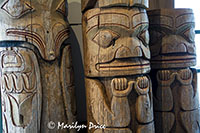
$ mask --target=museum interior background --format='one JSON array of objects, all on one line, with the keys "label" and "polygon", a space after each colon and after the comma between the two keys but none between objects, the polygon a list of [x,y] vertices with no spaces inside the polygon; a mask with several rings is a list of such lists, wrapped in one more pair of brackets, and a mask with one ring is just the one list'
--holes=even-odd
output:
[{"label": "museum interior background", "polygon": [[[76,90],[77,114],[77,121],[81,123],[86,123],[86,116],[87,118],[86,111],[86,99],[85,86],[84,79],[83,58],[83,52],[82,23],[81,2],[81,0],[67,0],[68,2],[68,21],[70,25],[70,41],[72,49],[72,59],[74,70],[75,86]],[[195,5],[195,4],[187,4],[190,3],[197,3],[196,5],[198,6],[198,0],[191,0],[189,1],[185,0],[188,3],[184,5],[176,5],[174,0],[149,0],[150,6],[149,10],[150,9],[165,8],[175,8],[175,7],[179,8],[184,7],[184,8],[188,8]],[[196,39],[196,45],[198,51],[199,48],[200,50],[200,22],[200,17],[196,16],[196,38],[199,38],[199,39]],[[197,50],[197,68],[199,66],[200,67],[200,51],[198,52]],[[178,2],[183,2],[184,0],[176,0]],[[200,78],[200,74],[198,74],[199,76],[199,80]],[[200,79],[198,82],[200,83]],[[195,7],[196,8],[198,9],[198,7]],[[199,68],[199,71],[200,73],[200,69]]]}]

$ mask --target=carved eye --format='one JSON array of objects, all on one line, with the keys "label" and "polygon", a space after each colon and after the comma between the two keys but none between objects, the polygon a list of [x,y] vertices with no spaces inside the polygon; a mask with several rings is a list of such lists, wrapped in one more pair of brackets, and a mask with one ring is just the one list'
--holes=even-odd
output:
[{"label": "carved eye", "polygon": [[56,11],[60,13],[65,16],[66,16],[66,10],[65,1],[62,1],[58,6],[56,9]]},{"label": "carved eye", "polygon": [[92,40],[99,45],[104,48],[106,48],[115,43],[113,42],[119,38],[119,35],[118,34],[113,32],[114,31],[106,30],[102,30],[104,31],[99,31]]},{"label": "carved eye", "polygon": [[148,44],[152,45],[161,40],[165,35],[164,33],[158,32],[159,31],[150,30],[150,43]]},{"label": "carved eye", "polygon": [[146,47],[149,43],[149,34],[148,30],[145,30],[141,32],[138,37],[143,43]]},{"label": "carved eye", "polygon": [[187,30],[183,33],[184,36],[189,42],[194,43],[195,37],[195,32],[193,28],[191,28]]},{"label": "carved eye", "polygon": [[34,11],[34,8],[29,5],[31,4],[24,2],[23,2],[20,0],[15,1],[11,0],[6,1],[2,6],[1,9],[5,11],[10,17],[15,18],[19,18],[24,15],[30,12]]}]

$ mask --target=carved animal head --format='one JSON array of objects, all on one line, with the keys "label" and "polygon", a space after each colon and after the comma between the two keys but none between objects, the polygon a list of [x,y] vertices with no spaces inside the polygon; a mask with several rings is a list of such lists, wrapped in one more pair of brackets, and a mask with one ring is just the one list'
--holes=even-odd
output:
[{"label": "carved animal head", "polygon": [[190,9],[158,9],[160,10],[156,10],[148,11],[148,13],[150,24],[149,33],[150,31],[150,38],[151,60],[152,68],[170,68],[185,67],[194,66],[196,63],[196,55],[194,37],[195,39],[195,34],[194,30],[195,26],[194,16],[192,10]]},{"label": "carved animal head", "polygon": [[32,0],[31,2],[28,0],[0,0],[0,31],[1,29],[0,38],[0,42],[13,41],[23,41],[28,42],[33,45],[39,50],[42,57],[46,60],[54,60],[59,54],[60,48],[64,41],[68,38],[69,34],[68,26],[64,19],[66,17],[65,4],[66,6],[65,0]]},{"label": "carved animal head", "polygon": [[150,53],[148,43],[149,43],[148,22],[147,15],[145,9],[133,8],[116,8],[107,8],[103,9],[97,8],[89,10],[84,14],[83,19],[83,25],[84,47],[85,69],[86,76],[94,77],[117,76],[138,74],[147,73],[150,69],[149,58],[150,60]]}]

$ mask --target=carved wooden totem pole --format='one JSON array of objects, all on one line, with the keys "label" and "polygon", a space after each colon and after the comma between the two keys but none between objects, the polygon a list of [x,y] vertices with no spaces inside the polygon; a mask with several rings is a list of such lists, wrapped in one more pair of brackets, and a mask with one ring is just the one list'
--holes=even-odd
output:
[{"label": "carved wooden totem pole", "polygon": [[[66,132],[67,130],[48,129],[48,122],[52,121],[56,124],[59,122],[71,123],[75,118],[75,106],[72,65],[71,62],[71,56],[70,46],[65,42],[69,35],[68,25],[64,19],[66,17],[65,8],[65,0],[0,0],[0,78],[2,110],[3,128],[3,132],[8,133],[33,133],[62,132]],[[50,123],[52,128],[55,124]]]},{"label": "carved wooden totem pole", "polygon": [[106,129],[90,129],[89,132],[102,133],[129,133],[133,132],[150,133],[154,132],[152,93],[151,81],[147,74],[150,70],[150,52],[148,44],[149,40],[148,25],[149,27],[148,19],[145,8],[148,6],[148,0],[82,0],[83,22],[84,50],[85,76],[87,99],[88,124],[105,125]]},{"label": "carved wooden totem pole", "polygon": [[195,69],[191,69],[190,67],[196,65],[196,57],[194,37],[195,37],[194,29],[195,25],[194,20],[194,16],[192,10],[188,9],[159,9],[157,10],[153,10],[148,12],[150,24],[149,32],[150,32],[151,63],[153,71],[152,72],[151,78],[153,82],[154,101],[155,121],[155,128],[157,133],[200,133],[200,115],[197,84],[197,74]]}]

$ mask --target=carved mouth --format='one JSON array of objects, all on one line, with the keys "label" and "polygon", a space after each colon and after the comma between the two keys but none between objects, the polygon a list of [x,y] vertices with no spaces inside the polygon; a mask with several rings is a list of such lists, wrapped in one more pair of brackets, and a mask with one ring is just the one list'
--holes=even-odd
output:
[{"label": "carved mouth", "polygon": [[150,67],[150,62],[147,60],[139,58],[131,58],[127,59],[116,59],[113,61],[106,63],[99,63],[96,65],[96,69],[99,71],[121,71],[128,70],[145,69],[149,69]]},{"label": "carved mouth", "polygon": [[181,54],[183,55],[177,55],[171,54],[169,55],[161,55],[153,57],[152,58],[152,63],[156,62],[155,63],[161,62],[170,63],[178,63],[187,62],[191,62],[196,61],[196,55],[185,55]]}]

